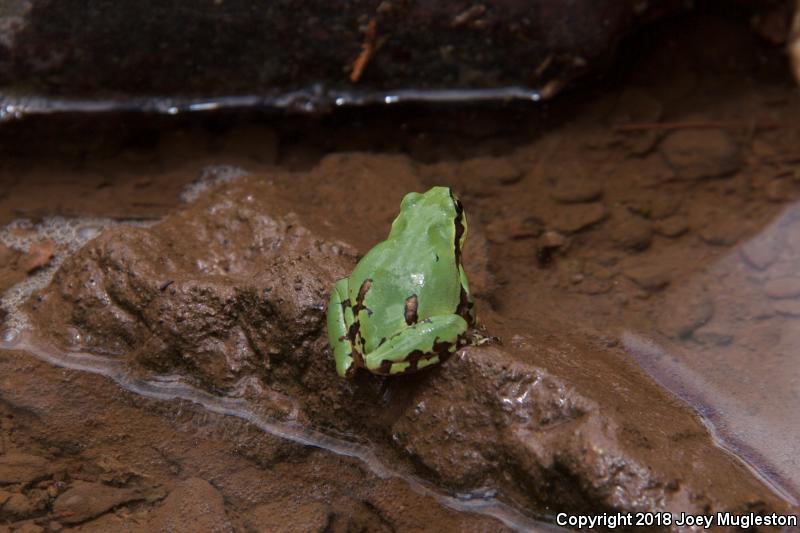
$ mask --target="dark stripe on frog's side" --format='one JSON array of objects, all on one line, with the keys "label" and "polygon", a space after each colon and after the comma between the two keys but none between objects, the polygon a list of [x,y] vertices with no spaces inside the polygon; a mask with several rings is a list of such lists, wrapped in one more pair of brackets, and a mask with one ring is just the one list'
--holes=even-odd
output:
[{"label": "dark stripe on frog's side", "polygon": [[367,293],[370,289],[372,285],[373,281],[371,278],[368,278],[363,281],[361,285],[356,299],[356,303],[353,307],[353,311],[354,317],[357,317],[359,312],[362,310],[367,310],[368,314],[372,315],[372,311],[366,308],[364,304],[364,301]]},{"label": "dark stripe on frog's side", "polygon": [[418,322],[418,298],[416,294],[413,294],[405,300],[404,313],[404,318],[407,325],[412,325]]},{"label": "dark stripe on frog's side", "polygon": [[[354,359],[350,370],[354,370],[358,367],[364,367],[363,354],[365,347],[365,340],[360,334],[360,323],[358,319],[358,313],[362,310],[366,309],[364,305],[364,300],[372,284],[372,279],[368,278],[363,281],[356,299],[356,304],[352,307],[353,317],[353,321],[348,330],[348,335],[352,348],[350,356]],[[371,311],[367,309],[367,313],[371,314]],[[360,345],[361,349],[356,348]],[[346,301],[349,303],[349,299]]]},{"label": "dark stripe on frog's side", "polygon": [[456,266],[461,265],[461,238],[464,234],[465,230],[464,219],[464,213],[463,206],[459,200],[454,197],[452,191],[450,191],[450,196],[454,203],[456,214],[454,221],[455,232],[454,245]]},{"label": "dark stripe on frog's side", "polygon": [[474,317],[472,311],[471,311],[474,306],[474,302],[470,301],[466,292],[466,291],[462,285],[460,292],[460,298],[456,313],[464,318],[469,326],[472,327],[474,324]]},{"label": "dark stripe on frog's side", "polygon": [[[462,260],[461,239],[465,232],[464,218],[465,218],[463,206],[461,202],[455,198],[451,190],[450,194],[455,206],[456,212],[456,216],[454,222],[455,231],[454,246],[456,267],[460,270],[462,267]],[[471,328],[474,324],[474,319],[472,311],[474,304],[469,298],[463,286],[460,289],[459,302],[456,313],[464,318]]]}]

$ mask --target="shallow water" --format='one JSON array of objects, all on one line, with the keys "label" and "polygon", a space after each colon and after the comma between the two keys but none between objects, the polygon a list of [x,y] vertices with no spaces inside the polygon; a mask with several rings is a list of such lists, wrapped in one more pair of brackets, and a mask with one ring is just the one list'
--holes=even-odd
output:
[{"label": "shallow water", "polygon": [[[714,312],[688,339],[646,339],[630,331],[623,334],[623,343],[630,354],[655,380],[696,409],[713,429],[720,444],[740,457],[787,500],[796,504],[800,494],[800,351],[800,249],[800,204],[794,203],[786,207],[773,222],[692,277],[679,282],[694,292],[701,291]],[[669,314],[690,314],[696,301],[675,299],[664,311]]]}]

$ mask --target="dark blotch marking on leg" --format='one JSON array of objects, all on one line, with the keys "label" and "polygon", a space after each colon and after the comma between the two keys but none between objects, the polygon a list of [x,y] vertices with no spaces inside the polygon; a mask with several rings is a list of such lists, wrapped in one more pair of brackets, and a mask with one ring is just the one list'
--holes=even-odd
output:
[{"label": "dark blotch marking on leg", "polygon": [[405,300],[404,317],[407,325],[411,325],[417,323],[418,319],[418,313],[417,315],[418,305],[418,298],[416,294],[414,294]]},{"label": "dark blotch marking on leg", "polygon": [[[440,342],[437,338],[434,342],[433,346],[430,352],[424,352],[421,350],[415,350],[409,353],[404,361],[393,362],[388,360],[383,360],[378,370],[379,374],[389,374],[391,369],[392,364],[403,362],[408,362],[409,366],[403,371],[398,374],[412,373],[418,370],[418,364],[420,360],[426,360],[435,356],[439,356],[439,363],[443,363],[454,353],[449,350],[454,344],[447,342]],[[460,337],[456,344],[457,348],[460,343]]]}]

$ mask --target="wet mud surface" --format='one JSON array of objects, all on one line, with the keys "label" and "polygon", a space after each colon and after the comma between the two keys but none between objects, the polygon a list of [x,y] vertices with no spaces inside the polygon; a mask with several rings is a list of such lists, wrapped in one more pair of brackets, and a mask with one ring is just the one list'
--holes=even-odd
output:
[{"label": "wet mud surface", "polygon": [[[163,128],[92,126],[104,133],[85,141],[39,140],[47,158],[35,157],[20,124],[16,142],[5,142],[0,195],[0,274],[6,335],[0,357],[0,531],[81,531],[372,531],[545,529],[557,512],[640,511],[798,513],[796,351],[798,229],[800,101],[782,56],[739,23],[698,18],[638,43],[645,52],[597,89],[571,94],[547,108],[408,110],[361,112],[324,119],[257,120]],[[394,380],[360,374],[352,382],[338,379],[325,343],[324,311],[332,281],[349,274],[357,259],[385,236],[405,192],[450,185],[466,205],[470,231],[465,258],[481,324],[500,341],[464,349],[440,367]]]}]

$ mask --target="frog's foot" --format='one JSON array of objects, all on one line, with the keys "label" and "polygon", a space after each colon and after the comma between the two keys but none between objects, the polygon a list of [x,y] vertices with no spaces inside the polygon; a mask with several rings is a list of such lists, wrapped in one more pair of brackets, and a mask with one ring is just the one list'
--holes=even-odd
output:
[{"label": "frog's foot", "polygon": [[375,350],[365,357],[365,367],[375,374],[391,375],[416,371],[427,366],[443,361],[455,352],[461,345],[468,327],[466,321],[461,316],[455,314],[430,317],[408,327],[386,340]]},{"label": "frog's foot", "polygon": [[335,361],[337,373],[342,377],[352,374],[353,370],[354,347],[349,337],[349,329],[348,324],[353,322],[352,306],[347,298],[348,286],[348,279],[343,279],[336,282],[330,298],[327,316],[327,326],[329,339]]}]

